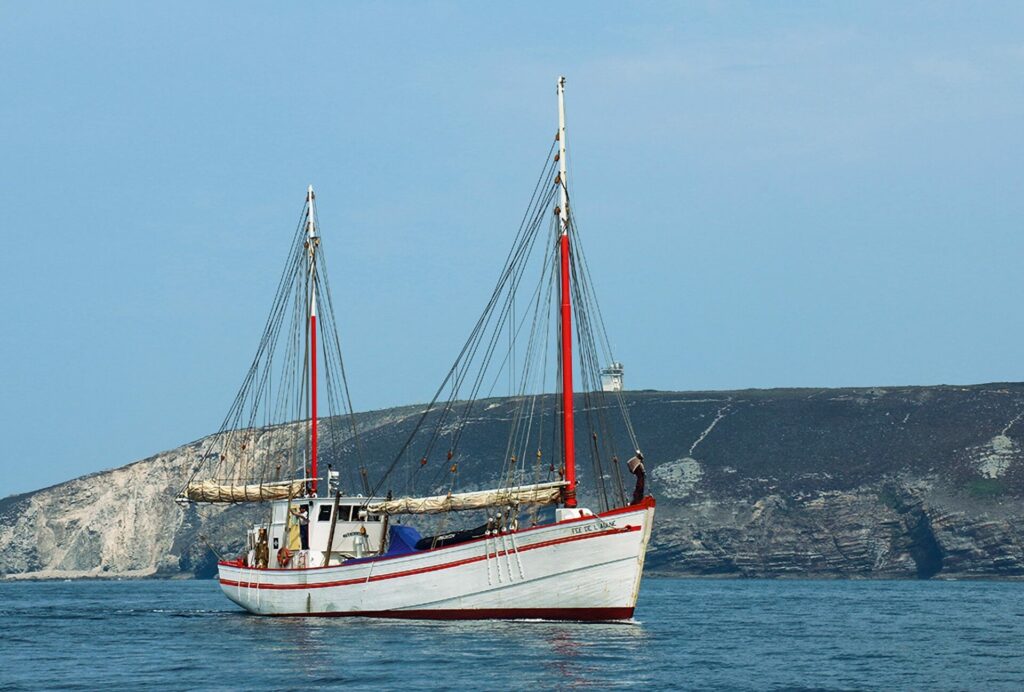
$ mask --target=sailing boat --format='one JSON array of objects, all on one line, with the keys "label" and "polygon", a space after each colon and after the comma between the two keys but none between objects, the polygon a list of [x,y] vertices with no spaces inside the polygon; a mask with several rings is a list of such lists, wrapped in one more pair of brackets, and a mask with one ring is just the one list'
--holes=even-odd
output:
[{"label": "sailing boat", "polygon": [[[186,504],[269,502],[269,517],[249,528],[243,555],[218,562],[220,586],[227,597],[251,613],[270,615],[315,615],[445,619],[518,618],[617,620],[633,617],[656,501],[643,493],[643,459],[620,392],[602,392],[597,344],[602,336],[608,362],[613,362],[570,207],[566,160],[564,77],[557,80],[559,127],[527,211],[493,293],[452,368],[396,455],[371,486],[369,466],[351,405],[311,186],[258,353],[220,431],[210,438],[178,500]],[[501,460],[465,453],[462,434],[478,421],[484,385],[509,375],[510,434]],[[618,404],[634,455],[627,466],[638,476],[632,499],[627,499],[607,415]],[[576,412],[591,428],[589,449],[593,470],[587,494],[599,505],[595,512],[578,504]],[[517,299],[525,270],[540,254],[541,276],[528,300]],[[464,470],[489,465],[488,488],[459,489]],[[484,519],[480,526],[457,529],[450,524],[474,513]],[[318,386],[327,392],[328,416],[319,421]],[[573,375],[578,361],[583,388],[574,398]],[[342,492],[341,466],[350,466],[349,492]],[[435,532],[426,538],[408,523],[410,519]],[[394,493],[404,463],[406,493]],[[331,462],[322,475],[322,446]],[[542,464],[545,452],[562,463]],[[573,353],[574,316],[579,353]],[[323,372],[318,373],[318,353],[322,351]]]}]

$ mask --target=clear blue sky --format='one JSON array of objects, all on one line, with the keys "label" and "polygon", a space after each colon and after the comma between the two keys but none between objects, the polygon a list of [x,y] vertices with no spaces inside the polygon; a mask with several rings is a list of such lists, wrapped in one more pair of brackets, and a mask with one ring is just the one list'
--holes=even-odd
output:
[{"label": "clear blue sky", "polygon": [[1024,316],[1020,311],[1024,256],[1024,3],[525,3],[260,3],[8,2],[0,5],[0,315],[0,418],[3,434],[0,497],[125,463],[215,431],[249,363],[308,183],[315,184],[334,288],[357,409],[428,400],[487,296],[555,129],[554,79],[567,74],[575,201],[609,329],[631,388],[681,389],[955,383],[1024,379]]}]

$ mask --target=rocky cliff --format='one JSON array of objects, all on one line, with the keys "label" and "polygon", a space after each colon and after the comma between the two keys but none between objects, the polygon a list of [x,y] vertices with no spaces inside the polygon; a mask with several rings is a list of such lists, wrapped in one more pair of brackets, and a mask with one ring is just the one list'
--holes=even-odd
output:
[{"label": "rocky cliff", "polygon": [[[760,390],[725,392],[631,392],[625,397],[648,462],[649,489],[659,501],[648,569],[665,575],[1019,578],[1024,574],[1024,383],[990,385],[810,390]],[[211,575],[215,551],[237,554],[246,524],[261,513],[261,507],[179,507],[172,500],[200,451],[201,440],[134,463],[38,491],[0,500],[0,572],[10,577]],[[485,402],[466,430],[460,448],[460,484],[475,488],[493,480],[493,472],[473,460],[502,458],[513,404],[500,399]],[[399,444],[411,431],[420,408],[407,407],[359,415],[364,455],[372,478],[390,463]],[[595,479],[584,454],[580,472],[584,500],[596,507]],[[613,426],[611,435],[621,446],[626,434]]]}]

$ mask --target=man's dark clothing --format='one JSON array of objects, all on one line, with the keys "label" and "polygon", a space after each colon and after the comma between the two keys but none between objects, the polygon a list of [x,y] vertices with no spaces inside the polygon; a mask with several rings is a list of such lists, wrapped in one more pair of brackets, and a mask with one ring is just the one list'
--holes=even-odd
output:
[{"label": "man's dark clothing", "polygon": [[642,457],[634,456],[627,463],[628,468],[637,478],[632,500],[632,504],[637,504],[641,502],[644,496],[645,486],[645,469],[642,461]]}]

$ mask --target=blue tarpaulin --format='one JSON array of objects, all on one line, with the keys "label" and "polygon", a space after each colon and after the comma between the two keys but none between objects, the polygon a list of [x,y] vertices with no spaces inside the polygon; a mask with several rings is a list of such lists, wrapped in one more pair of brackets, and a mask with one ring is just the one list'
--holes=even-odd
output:
[{"label": "blue tarpaulin", "polygon": [[396,556],[417,552],[416,543],[422,539],[420,533],[413,527],[397,525],[390,525],[389,530],[388,551],[382,555],[375,555],[362,558],[346,560],[344,564],[349,565],[372,561],[377,559]]},{"label": "blue tarpaulin", "polygon": [[409,526],[391,525],[389,528],[389,545],[385,556],[399,555],[414,552],[416,551],[415,545],[421,538],[421,534],[414,528]]}]

